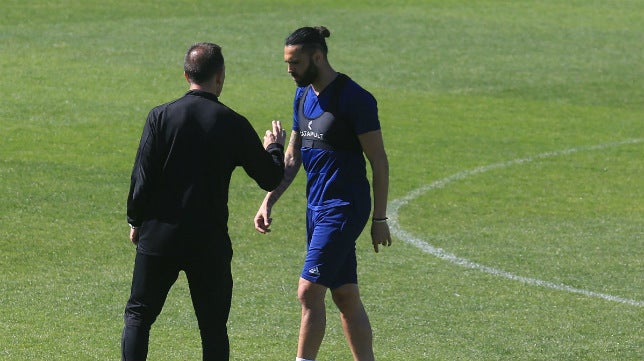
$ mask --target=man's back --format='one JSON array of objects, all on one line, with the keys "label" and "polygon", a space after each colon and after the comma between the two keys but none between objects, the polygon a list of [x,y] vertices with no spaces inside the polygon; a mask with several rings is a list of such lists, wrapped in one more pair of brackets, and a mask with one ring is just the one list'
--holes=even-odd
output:
[{"label": "man's back", "polygon": [[218,101],[216,96],[207,92],[191,90],[184,96],[174,101],[154,108],[148,116],[132,177],[132,186],[128,203],[128,216],[143,220],[139,238],[139,251],[148,254],[181,254],[204,250],[220,239],[227,243],[228,189],[232,172],[236,166],[243,166],[262,188],[271,189],[280,182],[283,174],[279,166],[272,161],[270,154],[265,151],[254,130],[247,120]]}]

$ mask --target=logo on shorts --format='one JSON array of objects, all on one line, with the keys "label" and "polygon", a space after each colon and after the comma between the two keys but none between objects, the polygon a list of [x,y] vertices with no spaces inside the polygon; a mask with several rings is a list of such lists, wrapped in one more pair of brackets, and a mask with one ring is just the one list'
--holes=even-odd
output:
[{"label": "logo on shorts", "polygon": [[320,273],[318,267],[316,267],[318,266],[314,267],[308,270],[309,275],[320,276]]}]

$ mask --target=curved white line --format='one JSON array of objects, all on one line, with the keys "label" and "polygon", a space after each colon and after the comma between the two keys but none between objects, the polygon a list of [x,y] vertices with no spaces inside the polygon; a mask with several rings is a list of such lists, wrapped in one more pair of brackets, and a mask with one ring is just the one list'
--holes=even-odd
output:
[{"label": "curved white line", "polygon": [[398,213],[400,208],[428,191],[445,187],[451,183],[482,173],[497,169],[530,162],[541,159],[564,155],[584,151],[590,151],[643,142],[644,138],[640,138],[586,147],[580,147],[559,151],[542,153],[532,157],[522,158],[483,166],[457,173],[414,190],[403,197],[389,202],[390,227],[392,234],[398,238],[415,246],[423,251],[439,258],[464,267],[477,270],[497,276],[533,285],[584,295],[635,306],[644,306],[644,302],[586,290],[533,278],[520,276],[495,268],[479,264],[457,256],[439,248],[434,247],[421,239],[415,237],[403,229],[398,222]]}]

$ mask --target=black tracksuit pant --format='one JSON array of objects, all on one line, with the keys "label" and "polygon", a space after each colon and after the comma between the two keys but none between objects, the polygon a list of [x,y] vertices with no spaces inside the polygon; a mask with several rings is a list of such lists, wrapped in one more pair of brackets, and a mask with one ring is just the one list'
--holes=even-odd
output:
[{"label": "black tracksuit pant", "polygon": [[177,279],[180,271],[184,271],[187,277],[193,304],[201,335],[204,361],[224,361],[229,359],[229,343],[226,325],[230,310],[233,284],[230,265],[231,257],[210,257],[203,255],[192,257],[151,256],[136,252],[131,294],[125,309],[125,325],[122,336],[122,361],[146,361],[151,326],[159,315],[171,287]]}]

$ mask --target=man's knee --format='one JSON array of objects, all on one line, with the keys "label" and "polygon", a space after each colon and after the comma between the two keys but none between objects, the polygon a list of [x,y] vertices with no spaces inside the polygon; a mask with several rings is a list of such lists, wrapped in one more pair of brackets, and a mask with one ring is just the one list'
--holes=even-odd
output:
[{"label": "man's knee", "polygon": [[153,323],[155,322],[157,317],[160,312],[148,306],[137,303],[131,301],[127,303],[124,314],[124,320],[126,326],[138,327],[150,328]]},{"label": "man's knee", "polygon": [[307,280],[301,278],[298,287],[298,298],[302,306],[310,308],[310,307],[314,307],[324,304],[324,298],[327,288],[321,285],[313,283]]},{"label": "man's knee", "polygon": [[359,293],[357,285],[352,284],[348,284],[332,290],[332,296],[333,300],[337,307],[341,310],[347,310],[354,307],[361,308],[361,302]]}]

